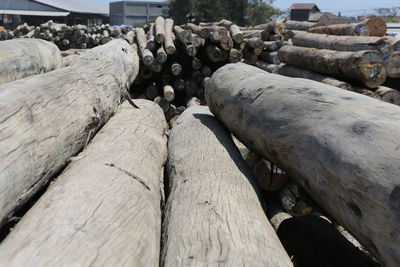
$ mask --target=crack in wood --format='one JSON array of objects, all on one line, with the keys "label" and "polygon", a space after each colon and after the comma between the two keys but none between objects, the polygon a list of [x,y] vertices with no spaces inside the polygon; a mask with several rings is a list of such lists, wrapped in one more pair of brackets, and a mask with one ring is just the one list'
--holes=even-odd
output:
[{"label": "crack in wood", "polygon": [[150,187],[146,184],[143,180],[129,172],[117,166],[116,166],[112,163],[105,163],[104,165],[115,168],[122,172],[126,174],[143,185],[147,190],[151,191]]}]

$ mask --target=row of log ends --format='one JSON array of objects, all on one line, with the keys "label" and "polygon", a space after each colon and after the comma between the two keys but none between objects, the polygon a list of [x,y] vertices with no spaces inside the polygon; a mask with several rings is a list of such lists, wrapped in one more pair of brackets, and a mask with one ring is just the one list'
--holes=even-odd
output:
[{"label": "row of log ends", "polygon": [[114,40],[105,45],[93,49],[83,54],[68,67],[58,69],[51,72],[34,76],[0,85],[0,204],[0,226],[4,225],[10,218],[15,210],[25,203],[49,181],[60,169],[66,165],[70,157],[79,152],[87,142],[108,120],[116,111],[121,99],[121,95],[126,95],[126,90],[137,76],[139,65],[139,58],[133,47],[123,40]]},{"label": "row of log ends", "polygon": [[296,79],[268,73],[246,64],[239,63],[226,65],[215,72],[208,84],[205,94],[206,100],[213,114],[248,148],[263,157],[271,160],[283,169],[290,177],[294,179],[338,222],[357,238],[366,249],[385,266],[396,267],[400,261],[400,236],[396,234],[400,219],[400,192],[399,139],[396,133],[400,132],[400,114],[398,107],[372,98],[306,79]]}]

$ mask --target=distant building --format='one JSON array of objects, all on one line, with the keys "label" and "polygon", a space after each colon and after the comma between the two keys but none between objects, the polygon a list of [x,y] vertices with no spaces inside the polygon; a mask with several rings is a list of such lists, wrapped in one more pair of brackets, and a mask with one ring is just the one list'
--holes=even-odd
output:
[{"label": "distant building", "polygon": [[303,21],[307,21],[311,15],[315,13],[320,12],[320,10],[316,4],[310,3],[294,3],[290,8],[290,20]]},{"label": "distant building", "polygon": [[319,25],[325,25],[340,24],[345,23],[345,20],[344,19],[329,12],[318,12],[310,15],[308,19],[309,22],[316,22],[318,26]]},{"label": "distant building", "polygon": [[84,2],[80,0],[0,0],[0,26],[3,26],[11,28],[25,22],[31,25],[36,25],[51,20],[62,23],[66,23],[69,25],[76,24],[93,25],[108,22],[108,5],[103,5]]},{"label": "distant building", "polygon": [[110,3],[110,25],[127,25],[132,26],[149,22],[157,17],[162,15],[166,16],[168,13],[170,2],[168,1],[159,2],[143,1],[119,1]]}]

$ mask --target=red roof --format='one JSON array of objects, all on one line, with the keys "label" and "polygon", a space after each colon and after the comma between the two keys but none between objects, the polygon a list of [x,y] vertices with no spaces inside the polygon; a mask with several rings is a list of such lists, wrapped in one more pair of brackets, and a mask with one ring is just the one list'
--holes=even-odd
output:
[{"label": "red roof", "polygon": [[317,4],[309,3],[295,3],[294,5],[293,3],[290,9],[296,9],[309,10],[315,7],[319,8],[315,5]]}]

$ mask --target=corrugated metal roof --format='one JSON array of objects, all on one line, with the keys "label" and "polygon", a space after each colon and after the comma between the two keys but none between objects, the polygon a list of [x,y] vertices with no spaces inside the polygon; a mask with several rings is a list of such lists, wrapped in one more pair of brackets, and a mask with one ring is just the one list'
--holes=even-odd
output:
[{"label": "corrugated metal roof", "polygon": [[313,3],[295,3],[293,4],[292,5],[290,9],[300,9],[307,10],[311,9],[315,6],[317,5]]},{"label": "corrugated metal roof", "polygon": [[63,17],[67,16],[71,13],[69,12],[61,12],[43,11],[38,11],[20,10],[8,10],[10,9],[4,10],[5,9],[0,9],[0,14],[7,14],[18,15],[37,16],[46,16]]},{"label": "corrugated metal roof", "polygon": [[71,12],[80,13],[86,13],[101,14],[108,15],[109,13],[109,5],[107,4],[100,4],[84,2],[79,0],[33,0],[33,1],[60,9]]}]

